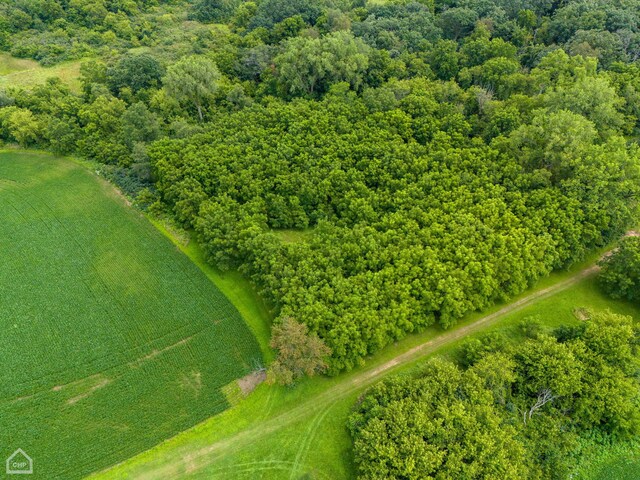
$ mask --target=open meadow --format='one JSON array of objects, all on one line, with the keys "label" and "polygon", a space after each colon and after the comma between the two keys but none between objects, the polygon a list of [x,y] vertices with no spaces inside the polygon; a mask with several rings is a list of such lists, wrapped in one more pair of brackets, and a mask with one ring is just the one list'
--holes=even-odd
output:
[{"label": "open meadow", "polygon": [[34,60],[17,58],[5,53],[0,53],[0,88],[13,87],[20,86],[18,87],[28,88],[45,83],[48,78],[56,77],[66,84],[75,92],[79,92],[81,85],[79,81],[81,60],[64,62],[54,66],[44,67]]},{"label": "open meadow", "polygon": [[0,152],[0,323],[3,333],[0,337],[0,452],[4,459],[20,447],[34,459],[36,479],[81,478],[149,448],[229,407],[221,388],[254,370],[262,361],[260,347],[238,311],[206,276],[141,214],[128,207],[111,186],[74,162],[44,154]]}]

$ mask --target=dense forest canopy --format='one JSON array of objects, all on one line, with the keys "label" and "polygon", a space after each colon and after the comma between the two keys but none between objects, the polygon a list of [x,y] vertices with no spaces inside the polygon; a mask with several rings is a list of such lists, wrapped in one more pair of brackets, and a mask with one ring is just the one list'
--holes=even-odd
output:
[{"label": "dense forest canopy", "polygon": [[[464,314],[520,292],[549,271],[581,258],[585,251],[621,233],[633,215],[626,199],[637,189],[637,151],[627,149],[623,138],[598,130],[590,120],[569,110],[549,111],[540,98],[541,109],[532,111],[531,122],[485,142],[468,135],[472,128],[464,117],[465,93],[455,86],[412,80],[383,87],[392,90],[392,108],[376,112],[343,85],[335,88],[321,101],[272,102],[267,106],[253,106],[213,121],[211,131],[185,140],[170,140],[157,143],[149,150],[164,200],[173,205],[177,217],[195,227],[211,259],[222,267],[240,267],[260,285],[282,314],[302,319],[323,337],[334,353],[334,364],[349,368],[369,353],[408,333],[438,321],[447,327]],[[290,244],[280,241],[274,228],[311,228],[315,231],[306,242]],[[370,91],[372,99],[381,91]]]},{"label": "dense forest canopy", "polygon": [[619,299],[625,299],[634,302],[640,302],[640,238],[637,232],[633,232],[633,234],[628,236],[621,241],[619,246],[610,254],[605,256],[599,263],[601,267],[599,278],[600,285],[612,298]]},{"label": "dense forest canopy", "polygon": [[34,58],[45,65],[83,57],[79,92],[55,78],[28,90],[16,85],[0,92],[0,140],[89,158],[141,206],[172,217],[185,227],[196,231],[211,263],[221,268],[237,268],[254,281],[280,320],[291,317],[301,322],[332,351],[328,370],[333,373],[361,364],[366,356],[411,332],[436,323],[448,328],[465,314],[518,294],[554,269],[566,267],[623,233],[637,216],[640,156],[636,141],[640,132],[640,1],[452,0],[443,1],[279,0],[110,1],[106,0],[0,0],[0,48],[13,56]]},{"label": "dense forest canopy", "polygon": [[[637,347],[638,335],[631,318],[605,312],[592,314],[592,318],[576,327],[558,329],[551,335],[540,331],[518,346],[498,342],[495,335],[484,336],[484,354],[472,356],[472,361],[464,367],[442,360],[431,361],[417,375],[391,378],[373,387],[361,398],[349,420],[349,427],[354,439],[354,451],[360,479],[385,478],[427,479],[434,478],[470,478],[567,479],[582,457],[586,437],[623,439],[637,434],[640,427],[637,368],[639,359]],[[462,351],[477,351],[466,346]]]}]

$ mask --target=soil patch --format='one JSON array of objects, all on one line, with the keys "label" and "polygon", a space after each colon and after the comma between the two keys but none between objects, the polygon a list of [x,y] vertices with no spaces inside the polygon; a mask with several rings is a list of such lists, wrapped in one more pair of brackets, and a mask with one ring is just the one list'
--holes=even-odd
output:
[{"label": "soil patch", "polygon": [[256,371],[237,380],[237,382],[241,390],[243,395],[245,396],[252,392],[257,386],[266,380],[266,372],[263,370],[259,371]]}]

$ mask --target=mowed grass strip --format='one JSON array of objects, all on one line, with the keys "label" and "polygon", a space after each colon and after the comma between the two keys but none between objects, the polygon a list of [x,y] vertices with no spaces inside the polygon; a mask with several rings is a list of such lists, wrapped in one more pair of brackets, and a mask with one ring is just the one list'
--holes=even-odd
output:
[{"label": "mowed grass strip", "polygon": [[84,168],[68,160],[42,154],[0,153],[0,364],[0,458],[5,458],[20,447],[34,459],[34,478],[74,479],[122,461],[229,407],[220,388],[251,371],[261,360],[260,348],[237,310],[195,265],[141,215],[126,206],[113,190]]},{"label": "mowed grass strip", "polygon": [[44,84],[47,79],[52,77],[56,77],[66,84],[75,92],[80,92],[81,88],[80,75],[80,66],[83,60],[76,60],[63,62],[53,66],[44,67],[34,60],[17,58],[5,53],[0,53],[0,88],[15,86],[29,89],[37,85]]}]

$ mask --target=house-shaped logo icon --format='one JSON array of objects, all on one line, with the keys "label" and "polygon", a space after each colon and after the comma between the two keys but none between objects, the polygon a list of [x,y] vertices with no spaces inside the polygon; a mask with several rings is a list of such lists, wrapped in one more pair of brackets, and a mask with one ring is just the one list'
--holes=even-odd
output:
[{"label": "house-shaped logo icon", "polygon": [[6,474],[33,474],[33,461],[23,450],[19,448],[7,459],[6,464]]}]

